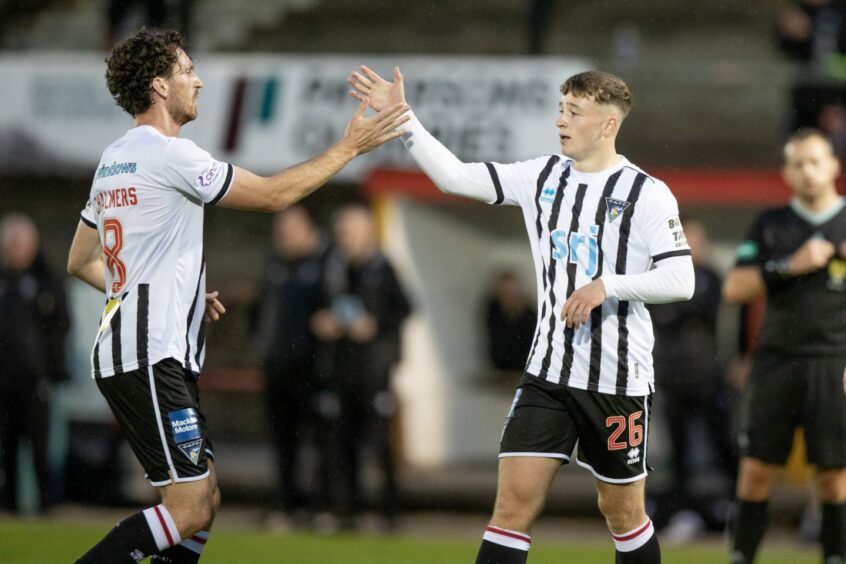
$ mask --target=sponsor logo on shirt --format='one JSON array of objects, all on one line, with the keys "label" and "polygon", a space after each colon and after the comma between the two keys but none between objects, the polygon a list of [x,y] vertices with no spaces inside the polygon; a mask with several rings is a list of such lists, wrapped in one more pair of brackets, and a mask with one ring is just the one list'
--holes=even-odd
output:
[{"label": "sponsor logo on shirt", "polygon": [[137,169],[137,163],[133,162],[126,162],[122,163],[113,163],[108,166],[104,164],[97,170],[94,178],[98,180],[102,178],[123,174],[131,173],[135,173]]},{"label": "sponsor logo on shirt", "polygon": [[577,232],[568,232],[561,230],[553,231],[551,236],[554,247],[552,257],[556,260],[566,260],[573,264],[580,264],[580,259],[586,250],[587,256],[585,274],[592,277],[596,274],[598,266],[598,235],[599,227],[595,225],[589,228],[589,234],[585,235]]},{"label": "sponsor logo on shirt", "polygon": [[214,184],[224,167],[221,162],[216,161],[198,176],[197,183],[200,187],[206,188]]}]

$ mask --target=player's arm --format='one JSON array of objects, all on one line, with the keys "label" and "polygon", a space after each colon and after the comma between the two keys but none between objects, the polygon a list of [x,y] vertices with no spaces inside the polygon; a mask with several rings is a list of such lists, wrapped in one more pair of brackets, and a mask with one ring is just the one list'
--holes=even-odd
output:
[{"label": "player's arm", "polygon": [[756,265],[752,266],[737,266],[732,269],[723,284],[722,293],[725,302],[735,304],[743,304],[753,301],[766,294],[766,286],[759,266]]},{"label": "player's arm", "polygon": [[97,229],[88,225],[85,221],[80,221],[77,228],[69,253],[67,267],[67,273],[87,283],[96,289],[105,292],[105,269],[102,258],[102,250]]},{"label": "player's arm", "polygon": [[[461,196],[488,203],[492,203],[498,200],[498,191],[488,167],[483,163],[464,163],[427,131],[413,113],[409,112],[410,119],[405,128],[407,132],[403,137],[403,143],[421,170],[433,181],[440,191],[448,194]],[[405,103],[403,78],[398,66],[394,70],[394,83],[388,82],[368,67],[362,65],[361,72],[353,72],[347,82],[353,89],[351,95],[361,101],[367,99],[371,107],[377,111],[391,104]]]},{"label": "player's arm", "polygon": [[343,137],[327,150],[311,159],[282,171],[271,177],[263,177],[241,168],[235,168],[231,187],[218,205],[231,208],[276,211],[283,209],[311,193],[328,181],[357,156],[369,152],[384,143],[402,135],[404,131],[397,128],[410,119],[404,115],[409,109],[407,105],[400,103],[388,106],[374,116],[363,117],[369,103],[363,98],[356,113],[348,124]]}]

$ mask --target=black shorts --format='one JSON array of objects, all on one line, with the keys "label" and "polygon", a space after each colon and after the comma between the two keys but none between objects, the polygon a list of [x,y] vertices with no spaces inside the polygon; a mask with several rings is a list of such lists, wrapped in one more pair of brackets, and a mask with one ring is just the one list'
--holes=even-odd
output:
[{"label": "black shorts", "polygon": [[798,427],[803,427],[808,462],[822,469],[846,467],[846,396],[843,385],[843,379],[846,357],[812,357],[788,356],[763,352],[757,355],[743,400],[738,442],[742,454],[770,464],[783,465],[787,461],[793,442],[794,431]]},{"label": "black shorts", "polygon": [[152,366],[97,380],[97,384],[127,438],[129,444],[153,486],[204,479],[209,473],[207,457],[213,459],[212,445],[206,435],[206,421],[199,407],[198,387],[196,377],[177,361],[171,358],[161,361]]},{"label": "black shorts", "polygon": [[646,460],[652,395],[642,396],[624,396],[591,392],[554,383],[526,374],[518,388],[503,430],[499,457],[544,457],[561,459],[563,464],[569,462],[578,442],[578,464],[589,469],[598,480],[611,483],[630,483],[643,478],[649,469]]}]

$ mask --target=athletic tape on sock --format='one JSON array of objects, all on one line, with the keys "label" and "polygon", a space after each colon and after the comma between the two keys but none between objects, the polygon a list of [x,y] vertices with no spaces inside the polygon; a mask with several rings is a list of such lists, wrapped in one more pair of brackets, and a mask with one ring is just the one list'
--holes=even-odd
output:
[{"label": "athletic tape on sock", "polygon": [[618,552],[631,552],[639,548],[648,542],[650,538],[654,535],[654,528],[651,520],[647,517],[647,521],[642,525],[628,532],[620,534],[611,534]]},{"label": "athletic tape on sock", "polygon": [[152,533],[159,551],[180,543],[182,539],[176,526],[169,512],[163,504],[161,504],[144,510],[143,514]]},{"label": "athletic tape on sock", "polygon": [[529,550],[531,543],[531,538],[528,534],[492,526],[488,526],[484,532],[483,539],[496,544],[507,547],[525,551]]}]

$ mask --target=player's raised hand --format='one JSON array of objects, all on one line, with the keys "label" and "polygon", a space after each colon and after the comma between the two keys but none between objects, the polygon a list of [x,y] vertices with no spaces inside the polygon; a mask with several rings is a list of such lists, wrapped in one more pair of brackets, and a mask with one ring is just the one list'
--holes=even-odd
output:
[{"label": "player's raised hand", "polygon": [[791,275],[798,276],[819,270],[827,266],[829,261],[835,253],[835,248],[833,244],[826,240],[814,237],[808,240],[789,258],[789,272]]},{"label": "player's raised hand", "polygon": [[398,104],[406,104],[403,79],[399,67],[394,67],[394,83],[388,82],[367,66],[362,65],[358,71],[353,71],[346,82],[354,89],[350,93],[354,98],[361,100],[368,97],[370,107],[377,112],[391,105]]},{"label": "player's raised hand", "polygon": [[600,305],[605,301],[606,295],[604,284],[599,278],[574,291],[564,304],[561,313],[561,320],[565,322],[568,328],[577,328],[588,322],[592,310]]},{"label": "player's raised hand", "polygon": [[399,126],[408,121],[409,117],[404,115],[410,108],[404,103],[397,103],[388,106],[372,116],[365,118],[364,114],[367,109],[369,101],[367,97],[363,97],[356,112],[347,125],[342,142],[349,145],[354,151],[356,155],[367,153],[380,145],[405,133]]}]

